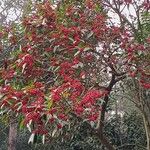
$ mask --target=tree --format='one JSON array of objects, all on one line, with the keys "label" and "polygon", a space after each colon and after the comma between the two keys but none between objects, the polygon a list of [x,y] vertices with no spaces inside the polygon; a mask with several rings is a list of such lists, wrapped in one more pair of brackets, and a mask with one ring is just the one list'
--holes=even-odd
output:
[{"label": "tree", "polygon": [[[83,0],[79,1],[73,0],[68,1],[64,0],[55,7],[48,1],[40,3],[36,6],[36,11],[24,18],[21,24],[18,28],[15,27],[11,29],[6,28],[1,32],[2,44],[9,43],[10,50],[14,47],[15,51],[11,51],[11,57],[4,60],[4,64],[1,68],[1,95],[2,93],[1,107],[4,111],[16,113],[21,119],[21,125],[26,125],[32,133],[29,141],[33,141],[35,134],[42,134],[44,139],[46,134],[53,135],[55,131],[60,132],[62,128],[69,125],[69,120],[74,117],[81,121],[85,121],[88,127],[94,136],[98,137],[101,142],[107,149],[111,150],[116,149],[109,142],[104,134],[103,130],[105,121],[105,115],[109,99],[114,87],[119,81],[123,81],[129,75],[135,78],[132,74],[137,75],[137,81],[144,90],[149,89],[147,70],[148,59],[149,43],[138,43],[135,34],[138,34],[137,30],[121,13],[117,8],[124,3],[111,3],[107,1],[98,2],[93,0]],[[111,23],[110,18],[106,12],[109,7],[117,12],[120,18],[120,26]],[[125,6],[129,6],[132,2],[124,0]],[[142,62],[144,70],[140,70],[140,62]],[[141,56],[145,56],[143,60]],[[53,130],[52,133],[47,132]],[[115,10],[113,6],[116,6]]]},{"label": "tree", "polygon": [[[150,149],[150,134],[149,136],[150,130],[150,120],[147,118],[150,118],[149,114],[150,110],[150,104],[148,100],[149,98],[149,91],[148,89],[150,88],[149,83],[149,55],[149,36],[150,38],[149,29],[149,13],[150,5],[149,1],[133,1],[135,0],[127,1],[123,1],[126,3],[126,7],[120,7],[123,3],[124,2],[118,3],[119,1],[115,0],[112,4],[110,1],[105,1],[104,4],[108,8],[112,10],[116,14],[117,14],[120,21],[120,26],[124,28],[124,27],[128,26],[128,28],[134,37],[134,42],[129,44],[131,46],[127,46],[128,50],[129,57],[130,57],[133,64],[129,67],[131,68],[130,76],[133,77],[133,80],[129,80],[128,85],[128,86],[132,92],[133,93],[128,92],[133,96],[130,97],[134,98],[132,100],[143,114],[143,119],[145,123],[145,129],[147,136],[147,149]],[[127,9],[129,10],[129,18],[124,15],[123,11],[125,10]],[[139,51],[134,49],[136,49],[136,45],[139,50]]]}]

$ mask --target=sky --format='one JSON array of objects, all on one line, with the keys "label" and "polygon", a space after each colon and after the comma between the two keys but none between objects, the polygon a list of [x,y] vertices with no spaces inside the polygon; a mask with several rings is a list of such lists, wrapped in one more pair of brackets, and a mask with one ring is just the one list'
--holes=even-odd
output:
[{"label": "sky", "polygon": [[[6,11],[3,12],[4,15],[7,15],[7,20],[6,18],[7,22],[16,20],[17,19],[17,15],[21,14],[21,10],[13,8],[14,7],[10,6],[9,5],[10,9],[8,9],[8,14],[6,14]],[[132,22],[130,15],[136,16],[135,10],[134,10],[133,6],[129,5],[129,7],[125,7],[125,8],[123,12],[124,15],[128,17],[127,18],[131,21],[129,22]],[[108,13],[111,18],[112,16],[112,21],[116,24],[118,24],[119,23],[119,19],[117,15],[115,15],[117,14],[111,11],[108,12]],[[1,13],[3,11],[4,7],[4,2],[1,0],[0,1],[0,23],[3,16]],[[142,0],[136,0],[139,1],[144,1]],[[10,0],[6,0],[4,1],[8,1]],[[122,7],[121,10],[123,7],[122,5]]]}]

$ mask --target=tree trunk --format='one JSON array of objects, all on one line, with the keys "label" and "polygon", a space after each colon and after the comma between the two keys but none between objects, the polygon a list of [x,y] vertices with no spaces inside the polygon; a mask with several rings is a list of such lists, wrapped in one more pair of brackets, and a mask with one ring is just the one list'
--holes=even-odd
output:
[{"label": "tree trunk", "polygon": [[149,94],[146,94],[146,90],[142,88],[141,87],[138,82],[137,83],[135,79],[134,82],[134,84],[136,91],[137,98],[135,102],[137,105],[143,116],[143,121],[145,129],[147,144],[147,150],[150,150],[150,107]]},{"label": "tree trunk", "polygon": [[17,121],[15,117],[16,116],[11,115],[13,116],[10,116],[10,124],[9,133],[8,146],[8,150],[16,150],[16,146],[17,136]]},{"label": "tree trunk", "polygon": [[104,102],[102,106],[101,116],[100,117],[100,122],[99,120],[100,124],[98,130],[98,136],[100,140],[104,147],[105,147],[109,150],[115,150],[115,149],[112,143],[110,143],[108,139],[106,137],[103,132],[104,124],[106,110],[108,103],[109,99],[109,95],[113,87],[117,81],[115,78],[115,75],[112,75],[112,78],[107,88],[106,89],[109,93],[104,98]]},{"label": "tree trunk", "polygon": [[[150,114],[148,114],[149,116],[145,115],[143,115],[143,119],[145,130],[147,142],[147,150],[150,150],[150,121],[149,123],[150,116]],[[147,118],[148,117],[149,117],[149,119]]]},{"label": "tree trunk", "polygon": [[101,136],[100,134],[98,135],[99,139],[104,146],[105,148],[106,146],[107,150],[115,150],[115,146],[114,148],[113,144],[111,144],[107,138],[103,135]]}]

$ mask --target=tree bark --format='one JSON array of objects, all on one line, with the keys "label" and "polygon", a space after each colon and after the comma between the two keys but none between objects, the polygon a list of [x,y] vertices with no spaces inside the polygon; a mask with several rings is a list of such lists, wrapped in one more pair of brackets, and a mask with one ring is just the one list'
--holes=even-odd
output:
[{"label": "tree bark", "polygon": [[115,150],[115,148],[103,134],[102,133],[102,137],[101,134],[96,135],[98,136],[101,142],[104,146],[105,147],[109,150]]},{"label": "tree bark", "polygon": [[149,118],[150,120],[150,114],[145,114],[144,112],[143,119],[145,130],[147,142],[147,150],[150,150],[150,123]]},{"label": "tree bark", "polygon": [[10,118],[10,124],[9,133],[8,146],[8,150],[16,150],[17,135],[17,121],[15,117],[16,116],[11,115]]},{"label": "tree bark", "polygon": [[106,137],[103,132],[104,124],[106,110],[109,99],[109,95],[113,87],[117,81],[116,79],[115,81],[115,76],[116,75],[112,74],[112,78],[107,88],[106,89],[108,92],[108,96],[107,94],[104,98],[104,102],[102,106],[102,109],[100,119],[100,124],[98,130],[98,135],[97,135],[99,138],[104,147],[105,147],[109,150],[115,150],[114,146],[112,145]]}]

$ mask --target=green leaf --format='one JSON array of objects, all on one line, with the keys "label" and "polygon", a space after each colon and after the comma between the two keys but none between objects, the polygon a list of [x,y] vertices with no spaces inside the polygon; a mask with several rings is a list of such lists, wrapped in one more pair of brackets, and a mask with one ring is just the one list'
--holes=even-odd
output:
[{"label": "green leaf", "polygon": [[47,108],[48,107],[49,110],[53,104],[53,102],[54,101],[50,100],[48,102]]},{"label": "green leaf", "polygon": [[23,118],[19,125],[19,128],[20,130],[24,128],[24,120]]},{"label": "green leaf", "polygon": [[32,133],[29,139],[28,144],[31,143],[33,144],[34,143],[35,133]]},{"label": "green leaf", "polygon": [[42,142],[44,145],[45,141],[45,135],[43,135],[42,138]]}]

